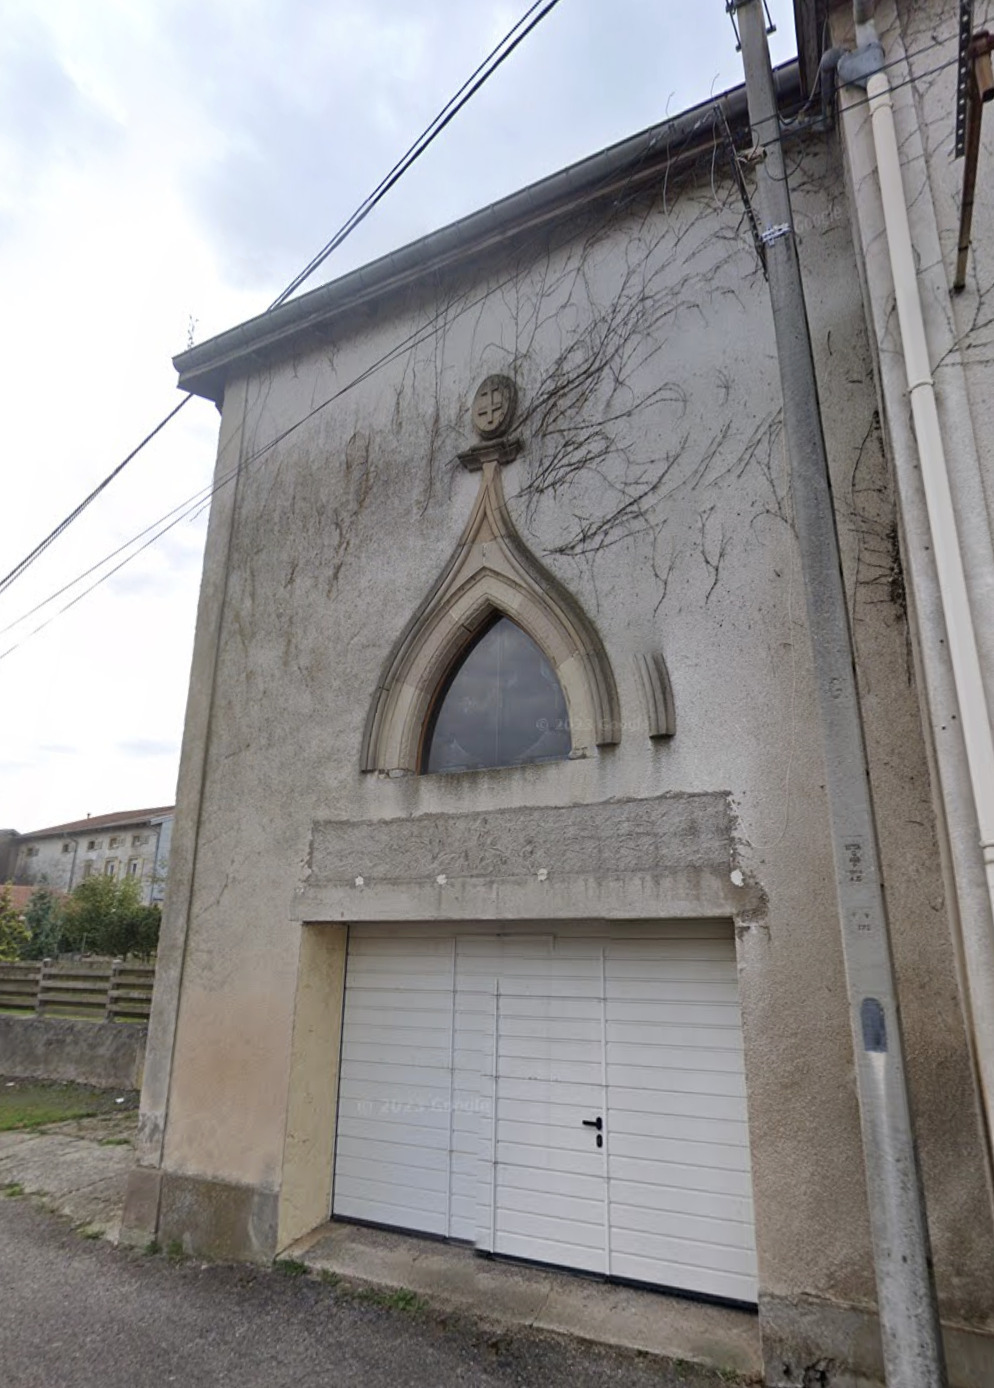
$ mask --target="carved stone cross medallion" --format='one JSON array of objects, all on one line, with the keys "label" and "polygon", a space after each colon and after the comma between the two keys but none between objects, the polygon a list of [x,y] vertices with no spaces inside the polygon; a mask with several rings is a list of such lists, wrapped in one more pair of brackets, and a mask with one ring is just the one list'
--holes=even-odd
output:
[{"label": "carved stone cross medallion", "polygon": [[473,428],[482,439],[489,440],[505,434],[511,425],[516,405],[517,393],[514,382],[508,377],[500,375],[490,375],[479,385],[473,400],[471,414]]}]

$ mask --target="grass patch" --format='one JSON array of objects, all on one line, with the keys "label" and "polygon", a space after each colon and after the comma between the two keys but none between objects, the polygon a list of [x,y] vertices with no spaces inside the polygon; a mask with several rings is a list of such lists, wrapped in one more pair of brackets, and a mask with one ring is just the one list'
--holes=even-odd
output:
[{"label": "grass patch", "polygon": [[364,1288],[357,1295],[358,1300],[390,1310],[413,1314],[427,1309],[427,1303],[412,1290],[405,1288],[400,1288],[390,1291],[377,1288]]},{"label": "grass patch", "polygon": [[87,1226],[77,1230],[81,1237],[88,1240],[96,1240],[102,1238],[103,1234],[103,1230],[98,1227]]},{"label": "grass patch", "polygon": [[318,1274],[320,1282],[331,1287],[336,1287],[341,1283],[341,1278],[339,1274],[329,1269],[321,1269]]},{"label": "grass patch", "polygon": [[162,1251],[162,1247],[158,1240],[153,1237],[144,1245],[143,1252],[147,1255],[152,1256],[157,1255]]},{"label": "grass patch", "polygon": [[24,1195],[24,1187],[19,1183],[13,1181],[2,1186],[2,1191],[5,1197],[16,1198]]},{"label": "grass patch", "polygon": [[299,1260],[291,1258],[277,1259],[274,1264],[275,1269],[285,1276],[294,1278],[306,1275],[308,1271],[307,1265],[303,1262]]},{"label": "grass patch", "polygon": [[184,1260],[187,1256],[181,1240],[177,1239],[173,1239],[167,1245],[165,1250],[167,1258],[171,1261],[177,1262]]},{"label": "grass patch", "polygon": [[136,1107],[138,1098],[136,1092],[99,1089],[88,1086],[69,1083],[0,1079],[0,1131],[29,1130],[53,1123],[125,1111]]}]

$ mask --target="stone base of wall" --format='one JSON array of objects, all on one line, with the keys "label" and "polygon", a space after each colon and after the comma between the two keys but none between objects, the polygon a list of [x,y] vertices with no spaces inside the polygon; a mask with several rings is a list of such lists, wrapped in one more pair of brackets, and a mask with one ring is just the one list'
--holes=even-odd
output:
[{"label": "stone base of wall", "polygon": [[[766,1388],[805,1388],[817,1384],[819,1388],[884,1388],[884,1372],[877,1316],[860,1308],[806,1298],[789,1299],[760,1294],[759,1308]],[[994,1383],[994,1334],[943,1324],[949,1388],[987,1388]]]},{"label": "stone base of wall", "polygon": [[145,1025],[117,1022],[105,1023],[41,1017],[0,1016],[0,1073],[21,1078],[68,1081],[108,1088],[136,1089],[141,1087],[147,1031]]},{"label": "stone base of wall", "polygon": [[154,1237],[164,1247],[178,1242],[187,1254],[224,1260],[269,1263],[277,1253],[278,1196],[276,1192],[139,1166],[130,1174],[119,1241],[132,1246],[141,1246]]}]

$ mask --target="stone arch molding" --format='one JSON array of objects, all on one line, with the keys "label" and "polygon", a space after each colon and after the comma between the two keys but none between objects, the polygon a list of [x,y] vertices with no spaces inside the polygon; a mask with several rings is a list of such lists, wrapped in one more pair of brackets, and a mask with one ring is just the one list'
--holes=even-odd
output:
[{"label": "stone arch molding", "polygon": [[496,613],[509,616],[533,638],[555,669],[567,703],[575,755],[620,741],[621,723],[617,687],[603,644],[593,624],[561,583],[534,557],[520,538],[507,510],[497,462],[484,463],[479,494],[458,546],[430,593],[412,618],[387,659],[368,714],[362,748],[363,771],[418,772],[423,731],[435,694],[463,651]]}]

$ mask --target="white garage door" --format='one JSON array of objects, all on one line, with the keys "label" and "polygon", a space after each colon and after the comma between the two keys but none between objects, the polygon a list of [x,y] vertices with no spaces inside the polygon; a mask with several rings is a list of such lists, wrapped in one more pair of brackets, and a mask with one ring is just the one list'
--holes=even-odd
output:
[{"label": "white garage door", "polygon": [[497,936],[493,928],[357,927],[350,934],[333,1213],[460,1239],[492,1252],[743,1301],[756,1299],[756,1275],[741,1036],[732,927],[721,922],[510,930]]}]

